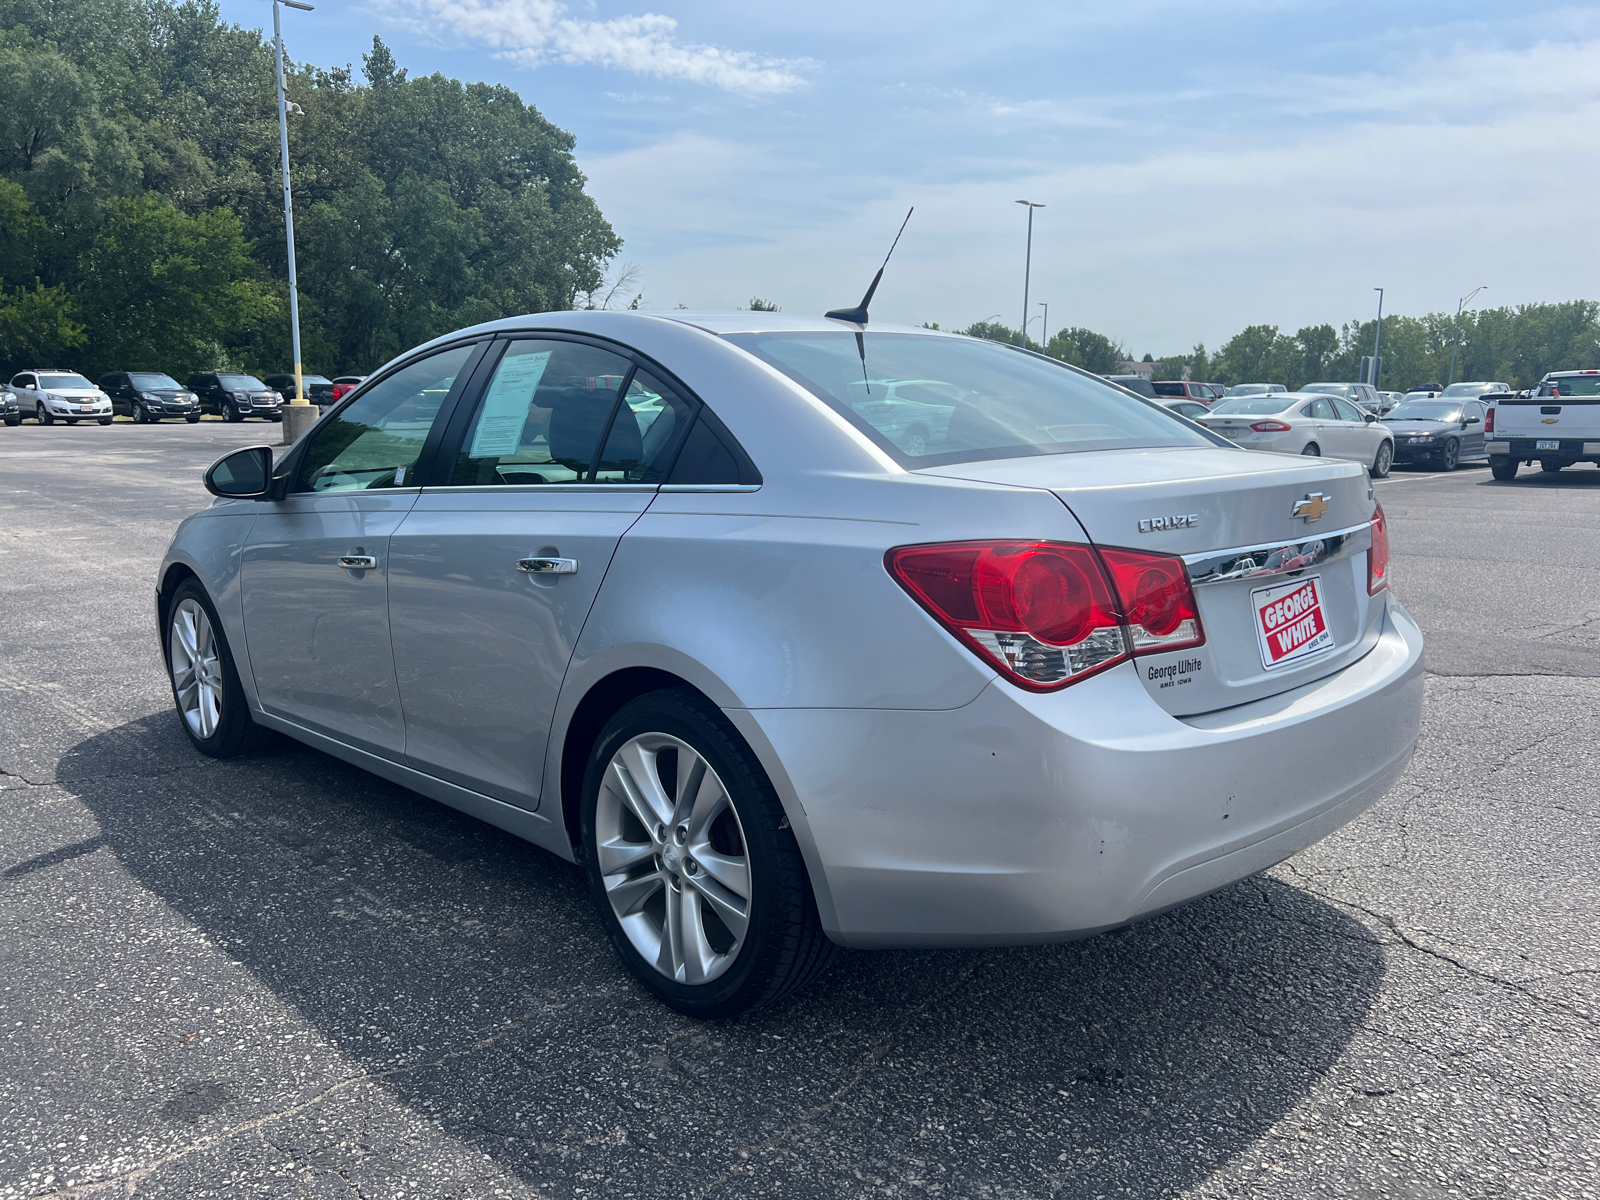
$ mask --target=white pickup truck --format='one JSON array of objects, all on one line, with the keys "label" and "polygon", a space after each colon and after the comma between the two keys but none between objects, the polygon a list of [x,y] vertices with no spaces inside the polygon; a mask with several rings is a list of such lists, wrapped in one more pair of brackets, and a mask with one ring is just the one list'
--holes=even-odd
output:
[{"label": "white pickup truck", "polygon": [[1486,450],[1495,479],[1513,480],[1520,465],[1537,461],[1543,472],[1553,473],[1579,462],[1600,463],[1600,370],[1550,372],[1537,387],[1524,393],[1481,396],[1489,406],[1485,424]]}]

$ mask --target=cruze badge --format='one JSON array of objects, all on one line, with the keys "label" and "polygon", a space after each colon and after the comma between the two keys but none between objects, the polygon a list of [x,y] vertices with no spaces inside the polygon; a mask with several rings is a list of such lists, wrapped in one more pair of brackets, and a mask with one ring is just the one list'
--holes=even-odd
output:
[{"label": "cruze badge", "polygon": [[1198,528],[1199,514],[1181,514],[1140,519],[1138,523],[1138,530],[1142,533],[1188,528]]},{"label": "cruze badge", "polygon": [[1295,502],[1291,512],[1291,518],[1301,518],[1309,523],[1319,520],[1330,508],[1330,499],[1325,493],[1309,493],[1302,499]]}]

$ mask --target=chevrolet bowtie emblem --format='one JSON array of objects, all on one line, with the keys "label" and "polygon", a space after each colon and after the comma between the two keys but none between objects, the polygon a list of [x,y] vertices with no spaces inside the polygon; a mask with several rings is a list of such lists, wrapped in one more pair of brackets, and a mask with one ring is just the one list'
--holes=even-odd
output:
[{"label": "chevrolet bowtie emblem", "polygon": [[1302,499],[1295,502],[1290,515],[1295,518],[1301,518],[1309,523],[1320,519],[1328,510],[1330,506],[1330,500],[1327,495],[1319,492],[1308,494]]}]

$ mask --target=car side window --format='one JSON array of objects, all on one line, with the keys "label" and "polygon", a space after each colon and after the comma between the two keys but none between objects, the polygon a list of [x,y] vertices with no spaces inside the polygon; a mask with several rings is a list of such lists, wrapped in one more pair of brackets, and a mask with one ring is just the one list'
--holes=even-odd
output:
[{"label": "car side window", "polygon": [[610,428],[595,473],[595,482],[660,483],[694,414],[690,404],[650,372],[642,368],[637,370],[629,382]]},{"label": "car side window", "polygon": [[[457,456],[449,483],[455,486],[535,485],[590,482],[594,458],[632,364],[627,357],[583,343],[534,338],[512,340],[480,397]],[[632,442],[616,449],[637,470],[643,444]]]},{"label": "car side window", "polygon": [[1338,420],[1337,415],[1332,403],[1326,398],[1320,397],[1310,404],[1311,411],[1309,415],[1317,419],[1330,420]]},{"label": "car side window", "polygon": [[1482,403],[1474,402],[1465,405],[1464,416],[1468,418],[1476,418],[1481,424],[1487,408]]},{"label": "car side window", "polygon": [[34,381],[32,376],[24,374],[17,377],[13,384],[16,387],[32,389],[35,385]]},{"label": "car side window", "polygon": [[477,347],[470,343],[448,349],[409,364],[382,380],[347,407],[319,422],[310,437],[293,492],[323,492],[417,486],[413,473],[430,429],[456,380]]},{"label": "car side window", "polygon": [[1364,423],[1365,419],[1357,407],[1348,401],[1342,399],[1334,398],[1332,402],[1338,414],[1339,419],[1347,422]]}]

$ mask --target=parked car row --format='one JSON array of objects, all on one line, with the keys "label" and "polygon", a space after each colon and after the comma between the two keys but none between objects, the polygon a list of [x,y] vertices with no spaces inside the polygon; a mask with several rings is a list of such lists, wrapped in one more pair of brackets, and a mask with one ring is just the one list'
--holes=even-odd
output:
[{"label": "parked car row", "polygon": [[[59,419],[71,425],[86,420],[109,425],[117,414],[129,416],[137,423],[158,422],[171,416],[195,423],[207,412],[235,422],[253,417],[280,422],[285,397],[294,395],[294,374],[277,374],[264,381],[246,373],[206,371],[193,373],[183,385],[161,371],[115,371],[102,375],[97,384],[76,371],[37,368],[17,373],[0,392],[0,419],[12,427],[29,417],[46,426]],[[324,409],[361,383],[365,376],[347,375],[331,380],[319,375],[301,376],[309,400]]]}]

